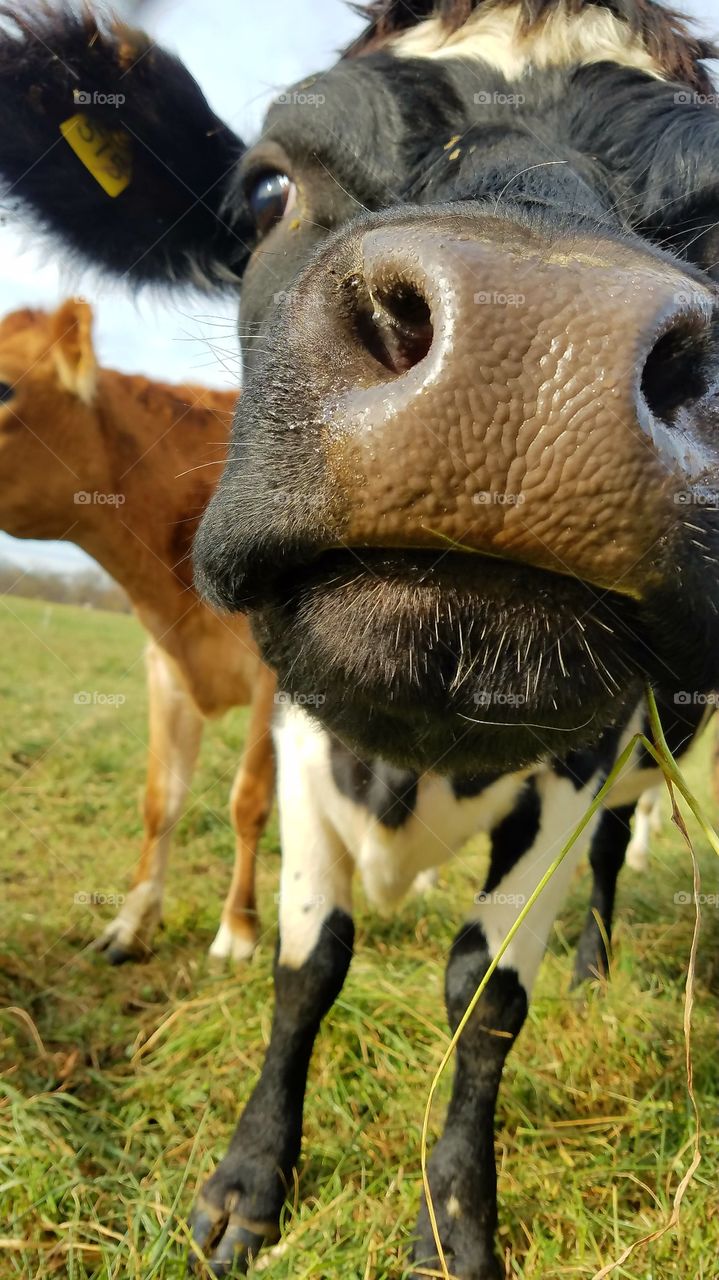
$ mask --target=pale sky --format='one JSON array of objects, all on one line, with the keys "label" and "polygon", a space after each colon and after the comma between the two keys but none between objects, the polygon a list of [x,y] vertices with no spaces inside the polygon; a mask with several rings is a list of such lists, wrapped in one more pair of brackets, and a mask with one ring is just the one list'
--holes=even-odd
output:
[{"label": "pale sky", "polygon": [[[363,23],[344,0],[147,0],[137,21],[159,41],[179,55],[195,76],[216,112],[247,141],[257,132],[267,102],[286,85],[330,64],[335,51],[346,45]],[[33,249],[33,227],[9,223],[0,229],[0,311],[6,312],[25,305],[53,308],[69,293],[84,292],[93,303],[96,317],[96,344],[102,364],[171,380],[190,380],[217,386],[231,386],[234,375],[222,366],[221,352],[211,350],[207,338],[230,354],[235,348],[236,303],[232,300],[203,299],[191,294],[161,303],[156,294],[130,298],[127,293],[94,276],[71,274],[52,262],[47,251]],[[64,544],[18,542],[0,533],[0,556],[11,555],[20,565],[39,564],[67,568],[87,564],[86,556]],[[719,31],[719,0],[690,0],[677,6],[702,19],[707,31]],[[136,3],[122,0],[112,7],[131,16]]]}]

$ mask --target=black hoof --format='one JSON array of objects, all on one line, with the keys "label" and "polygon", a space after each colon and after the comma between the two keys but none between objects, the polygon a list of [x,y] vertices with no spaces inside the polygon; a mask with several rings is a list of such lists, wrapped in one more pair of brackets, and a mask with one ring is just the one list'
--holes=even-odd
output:
[{"label": "black hoof", "polygon": [[137,952],[130,949],[119,944],[109,945],[105,950],[105,957],[108,963],[113,966],[119,966],[131,962],[136,962],[141,959]]},{"label": "black hoof", "polygon": [[[450,1254],[445,1254],[445,1262],[453,1280],[504,1280],[505,1270],[493,1254],[481,1260],[475,1259],[465,1265]],[[441,1276],[443,1272],[439,1259],[436,1255],[426,1261],[419,1258],[416,1251],[413,1264],[416,1269],[412,1272],[411,1280],[425,1280],[429,1277]]]},{"label": "black hoof", "polygon": [[580,946],[576,956],[570,987],[571,991],[587,982],[596,981],[600,978],[605,979],[609,976],[609,965],[606,951],[603,946],[600,948],[584,949]]},{"label": "black hoof", "polygon": [[220,1213],[201,1196],[200,1201],[190,1218],[193,1241],[205,1257],[205,1262],[195,1253],[191,1253],[188,1265],[189,1274],[195,1276],[208,1275],[218,1277],[245,1275],[251,1261],[257,1256],[264,1245],[277,1242],[279,1231],[274,1223],[261,1223],[250,1221],[234,1210],[227,1213]]}]

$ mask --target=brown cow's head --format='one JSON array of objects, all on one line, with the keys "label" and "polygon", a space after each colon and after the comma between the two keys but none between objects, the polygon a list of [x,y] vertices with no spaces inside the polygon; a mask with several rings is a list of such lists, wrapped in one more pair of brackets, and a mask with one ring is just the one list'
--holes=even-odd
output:
[{"label": "brown cow's head", "polygon": [[91,491],[108,491],[112,488],[100,424],[94,409],[97,369],[92,340],[92,311],[82,299],[69,299],[52,313],[29,309],[17,310],[0,320],[0,529],[18,537],[45,538],[70,538],[85,510]]},{"label": "brown cow's head", "polygon": [[[29,150],[47,144],[68,82],[53,62],[49,86],[0,148],[0,166],[51,227],[93,259],[141,278],[242,276],[242,312],[246,376],[230,461],[201,529],[196,559],[206,589],[220,605],[250,610],[266,656],[289,691],[318,703],[326,723],[364,748],[424,768],[508,767],[591,740],[622,717],[648,677],[667,691],[705,689],[719,682],[718,354],[717,311],[719,112],[700,59],[709,53],[672,14],[645,0],[607,5],[530,0],[402,4],[378,0],[366,36],[336,67],[280,95],[255,146],[245,151],[214,118],[179,66],[157,50],[140,59],[138,37],[67,28],[64,57],[90,91],[125,83],[127,106],[112,117],[133,147],[141,183],[109,201],[77,165],[93,227],[77,229],[77,192],[58,194],[57,177],[75,158],[63,149],[26,175]],[[18,43],[37,84],[40,53],[27,33]],[[208,139],[205,152],[188,147],[182,112]],[[60,30],[42,35],[54,49]]]}]

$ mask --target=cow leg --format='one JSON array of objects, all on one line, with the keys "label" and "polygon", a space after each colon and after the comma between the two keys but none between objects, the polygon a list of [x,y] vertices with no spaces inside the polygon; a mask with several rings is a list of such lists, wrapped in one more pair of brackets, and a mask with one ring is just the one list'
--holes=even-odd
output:
[{"label": "cow leg", "polygon": [[618,876],[624,863],[625,855],[630,838],[630,826],[634,805],[628,805],[616,809],[603,811],[590,845],[589,859],[593,877],[592,893],[589,908],[576,953],[572,982],[572,986],[608,973],[609,961],[607,945],[611,940],[614,908]]},{"label": "cow leg", "polygon": [[172,664],[155,644],[151,644],[146,652],[149,699],[149,754],[144,806],[144,841],[131,888],[120,911],[96,942],[97,949],[105,951],[111,963],[117,964],[149,953],[154,932],[161,919],[165,875],[173,830],[181,815],[198,756],[204,721],[179,679]]},{"label": "cow leg", "polygon": [[652,837],[661,834],[661,787],[655,787],[642,792],[635,811],[633,833],[627,848],[626,859],[628,865],[638,871],[646,871],[649,863],[649,855]]},{"label": "cow leg", "polygon": [[233,785],[230,801],[230,813],[236,836],[236,852],[231,886],[224,905],[220,927],[210,949],[210,956],[240,961],[250,958],[257,944],[259,925],[256,903],[255,870],[257,847],[270,813],[274,790],[274,754],[271,729],[276,683],[274,675],[263,667],[252,700],[250,721],[241,763]]},{"label": "cow leg", "polygon": [[280,935],[274,971],[275,1005],[270,1041],[258,1081],[241,1116],[227,1154],[201,1190],[191,1221],[195,1240],[209,1258],[212,1275],[242,1274],[262,1245],[278,1238],[280,1213],[300,1153],[304,1096],[311,1054],[320,1023],[341,990],[351,960],[354,934],[351,912],[351,863],[346,851],[321,817],[298,778],[303,763],[297,759],[284,771],[280,757],[279,783],[282,853],[280,900]]},{"label": "cow leg", "polygon": [[[454,1082],[443,1134],[431,1155],[428,1172],[434,1210],[449,1272],[457,1280],[498,1280],[504,1273],[493,1252],[497,1219],[494,1112],[505,1059],[525,1020],[532,985],[552,924],[585,841],[578,841],[533,907],[490,980],[459,1041],[456,1052]],[[497,950],[524,904],[587,807],[592,789],[575,790],[570,780],[547,777],[538,782],[539,820],[536,826],[529,805],[526,836],[523,850],[515,823],[502,825],[494,834],[488,882],[474,912],[453,943],[446,975],[446,1000],[450,1024],[454,1032]],[[422,1274],[442,1274],[426,1203],[421,1208],[414,1256],[418,1280]]]}]

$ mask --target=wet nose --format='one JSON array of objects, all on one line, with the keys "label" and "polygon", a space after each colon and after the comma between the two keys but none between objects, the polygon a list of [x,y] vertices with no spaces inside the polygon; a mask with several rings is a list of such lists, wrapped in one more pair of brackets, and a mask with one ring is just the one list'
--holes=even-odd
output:
[{"label": "wet nose", "polygon": [[323,439],[337,529],[344,544],[392,548],[450,546],[521,561],[635,595],[647,584],[647,558],[676,516],[676,493],[697,461],[680,428],[683,405],[704,390],[707,339],[714,303],[712,292],[661,258],[607,238],[556,237],[552,242],[497,218],[469,224],[451,218],[372,226],[316,268],[304,281],[302,345],[312,352],[312,375],[321,406]]}]

